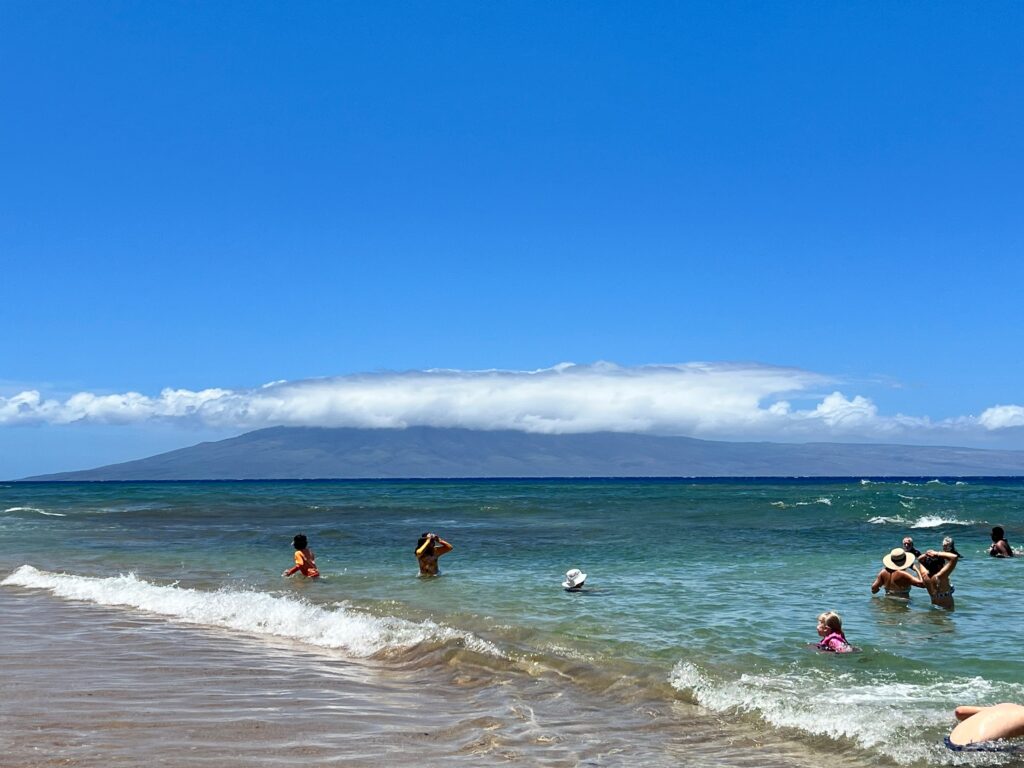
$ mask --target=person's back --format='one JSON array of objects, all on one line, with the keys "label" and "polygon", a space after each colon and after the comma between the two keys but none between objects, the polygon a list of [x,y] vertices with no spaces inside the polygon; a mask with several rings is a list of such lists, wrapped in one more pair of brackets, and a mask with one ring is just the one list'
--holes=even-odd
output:
[{"label": "person's back", "polygon": [[307,537],[303,534],[297,534],[293,539],[293,545],[295,549],[294,558],[295,566],[284,571],[282,575],[288,577],[300,571],[306,578],[318,578],[320,575],[315,563],[315,555],[308,546]]},{"label": "person's back", "polygon": [[905,571],[901,570],[894,571],[884,568],[879,573],[876,579],[876,584],[872,588],[872,593],[876,593],[883,588],[887,596],[909,598],[912,586],[923,587],[923,583],[917,578]]},{"label": "person's back", "polygon": [[911,587],[925,587],[924,582],[919,578],[903,569],[914,563],[914,555],[902,549],[895,549],[882,558],[883,568],[877,575],[870,591],[875,594],[884,588],[886,596],[904,598],[910,598]]},{"label": "person's back", "polygon": [[993,542],[989,550],[990,556],[1001,558],[1008,558],[1014,556],[1012,548],[1006,539],[1004,528],[997,526],[992,528],[991,538]]},{"label": "person's back", "polygon": [[415,551],[421,576],[430,576],[439,575],[438,558],[453,549],[452,545],[434,533],[424,533],[417,542],[417,547]]}]

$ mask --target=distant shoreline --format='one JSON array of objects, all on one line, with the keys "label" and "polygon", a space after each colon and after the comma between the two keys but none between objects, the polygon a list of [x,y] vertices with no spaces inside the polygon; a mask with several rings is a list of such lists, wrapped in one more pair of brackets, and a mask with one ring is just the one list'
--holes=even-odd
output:
[{"label": "distant shoreline", "polygon": [[806,476],[673,476],[657,477],[635,476],[596,476],[592,477],[570,476],[528,477],[412,477],[404,478],[382,477],[350,478],[256,478],[117,480],[42,480],[24,479],[0,481],[6,484],[31,485],[75,485],[230,484],[345,484],[372,483],[379,484],[440,483],[513,483],[532,484],[551,483],[576,484],[624,484],[633,483],[674,485],[679,484],[762,484],[835,485],[864,482],[873,483],[908,483],[919,485],[935,482],[946,484],[958,482],[1024,484],[1024,475],[960,475],[938,476],[931,475],[823,476]]}]

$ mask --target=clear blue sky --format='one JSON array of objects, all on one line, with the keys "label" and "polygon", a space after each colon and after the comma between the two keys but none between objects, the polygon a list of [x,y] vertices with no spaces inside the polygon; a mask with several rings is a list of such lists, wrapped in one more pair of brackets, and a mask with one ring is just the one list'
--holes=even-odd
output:
[{"label": "clear blue sky", "polygon": [[[841,382],[821,390],[869,397],[882,413],[949,419],[1023,401],[1022,282],[1024,275],[1024,5],[1017,3],[702,3],[484,2],[264,3],[24,2],[0,3],[0,257],[2,261],[0,396],[33,390],[60,401],[77,392],[158,395],[162,389],[253,388],[270,381],[432,368],[533,370],[561,363],[611,361],[625,367],[697,361],[746,361],[808,370]],[[166,422],[143,424],[0,424],[0,477],[98,464],[234,432],[223,425],[182,428]]]}]

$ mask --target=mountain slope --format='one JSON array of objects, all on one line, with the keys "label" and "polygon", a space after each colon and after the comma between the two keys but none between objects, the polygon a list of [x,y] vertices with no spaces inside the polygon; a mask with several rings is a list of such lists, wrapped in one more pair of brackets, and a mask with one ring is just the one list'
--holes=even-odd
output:
[{"label": "mountain slope", "polygon": [[1024,451],[996,451],[961,448],[823,443],[795,444],[714,442],[687,438],[614,433],[544,435],[510,431],[491,431],[422,427],[401,429],[309,428],[278,427],[259,430],[221,441],[204,443],[142,459],[88,470],[39,476],[27,479],[68,481],[465,477],[514,477],[911,476],[1024,475]]}]

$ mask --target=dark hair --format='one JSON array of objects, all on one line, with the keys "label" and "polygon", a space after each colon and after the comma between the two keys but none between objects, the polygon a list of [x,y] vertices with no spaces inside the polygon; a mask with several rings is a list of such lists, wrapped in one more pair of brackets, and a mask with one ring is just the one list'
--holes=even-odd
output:
[{"label": "dark hair", "polygon": [[931,576],[934,576],[942,568],[944,561],[942,557],[925,555],[918,560]]},{"label": "dark hair", "polygon": [[1005,533],[1004,529],[1000,526],[996,526],[992,528],[991,537],[993,542],[997,542],[1005,538]]},{"label": "dark hair", "polygon": [[[429,532],[423,532],[419,538],[416,545],[415,552],[418,552],[423,545],[429,541]],[[423,553],[426,555],[432,555],[434,550],[433,543],[431,543]]]},{"label": "dark hair", "polygon": [[293,539],[293,545],[296,550],[300,550],[304,549],[308,546],[308,542],[307,538],[305,534],[300,533],[296,535]]}]

